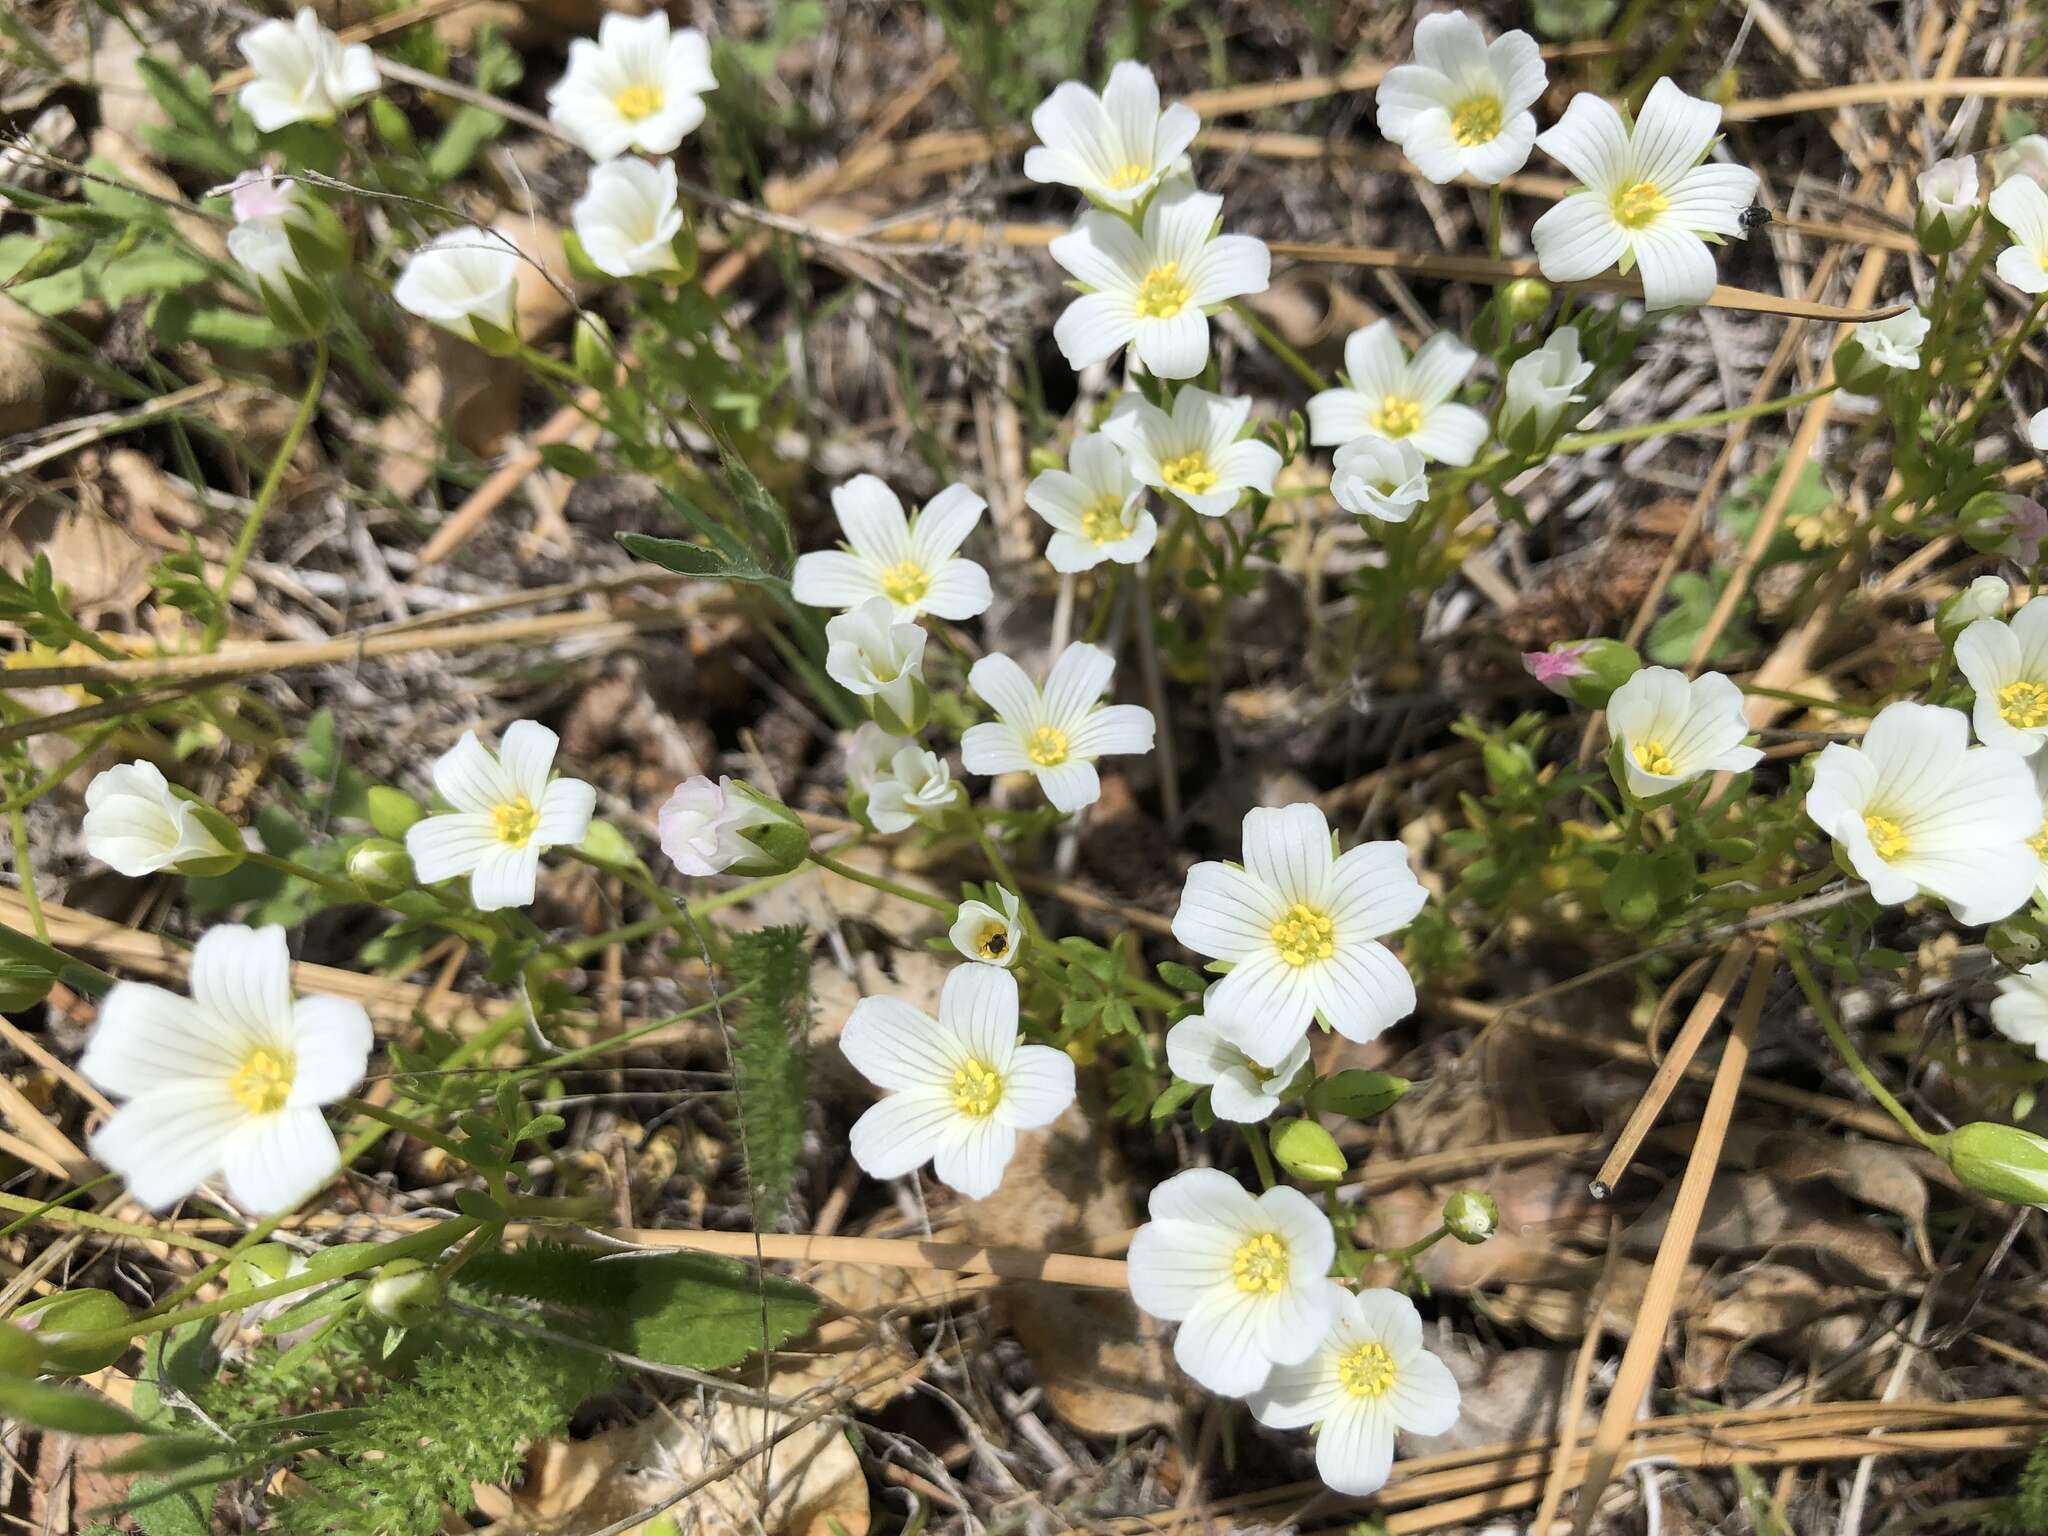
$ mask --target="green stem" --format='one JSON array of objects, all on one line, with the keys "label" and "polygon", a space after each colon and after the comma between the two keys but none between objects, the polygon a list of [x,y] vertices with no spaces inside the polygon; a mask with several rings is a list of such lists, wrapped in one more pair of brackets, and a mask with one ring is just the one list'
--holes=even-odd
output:
[{"label": "green stem", "polygon": [[1407,1264],[1450,1234],[1448,1226],[1442,1225],[1424,1237],[1402,1248],[1370,1250],[1365,1256],[1368,1261]]},{"label": "green stem", "polygon": [[1489,190],[1488,247],[1490,258],[1496,261],[1501,260],[1504,192],[1500,184],[1496,183]]},{"label": "green stem", "polygon": [[1243,300],[1231,300],[1230,308],[1262,344],[1313,390],[1321,391],[1330,388],[1327,380],[1295,349],[1281,338]]},{"label": "green stem", "polygon": [[55,1204],[0,1192],[0,1209],[20,1213],[30,1219],[73,1228],[110,1234],[218,1255],[225,1254],[227,1250],[217,1243],[170,1228],[122,1221],[91,1211],[77,1211]]},{"label": "green stem", "polygon": [[227,562],[219,591],[219,612],[209,624],[205,636],[205,650],[216,650],[226,631],[233,589],[252,550],[264,521],[278,493],[290,463],[314,416],[327,373],[328,349],[325,340],[316,338],[314,366],[296,413],[272,461]]},{"label": "green stem", "polygon": [[247,861],[303,881],[353,903],[365,903],[370,900],[362,891],[350,884],[306,867],[294,861],[260,850],[247,850],[244,855]]},{"label": "green stem", "polygon": [[1771,888],[1742,892],[1722,890],[1713,891],[1700,898],[1700,904],[1714,908],[1743,910],[1782,901],[1796,900],[1819,889],[1838,877],[1840,872],[1831,866],[1811,873],[1797,880]]},{"label": "green stem", "polygon": [[1783,924],[1771,929],[1800,986],[1829,1040],[1867,1090],[1916,1143],[1933,1151],[1939,1140],[1920,1127],[1906,1108],[1883,1084],[1862,1057],[1837,1019],[1833,1009],[1814,976],[1797,940]]},{"label": "green stem", "polygon": [[1943,434],[1942,443],[1969,441],[1971,432],[1992,403],[2003,381],[2017,360],[2044,306],[2048,306],[2048,292],[2035,296],[2024,319],[2016,328],[2003,351],[1991,377],[1979,393],[1977,404],[1951,432]]},{"label": "green stem", "polygon": [[1267,1145],[1263,1128],[1255,1125],[1240,1125],[1240,1133],[1251,1154],[1263,1190],[1273,1189],[1278,1182],[1277,1173]]},{"label": "green stem", "polygon": [[467,1151],[457,1143],[417,1120],[360,1098],[348,1097],[339,1101],[339,1107],[353,1114],[410,1136],[419,1141],[438,1148],[465,1166],[474,1166],[473,1160]]},{"label": "green stem", "polygon": [[847,865],[814,848],[809,855],[810,862],[840,877],[896,897],[916,903],[950,916],[956,911],[955,903]]},{"label": "green stem", "polygon": [[1791,410],[1820,399],[1838,387],[1831,382],[1812,390],[1735,408],[1667,421],[1649,423],[1585,434],[1568,434],[1558,440],[1552,451],[1560,453],[1577,453],[1604,446],[1633,442],[1661,436],[1696,431]]},{"label": "green stem", "polygon": [[985,858],[1000,884],[1018,897],[1021,915],[1028,934],[1035,940],[1042,941],[1043,935],[1016,875],[998,846],[988,832],[986,825],[979,814],[969,807],[967,813],[976,840]]},{"label": "green stem", "polygon": [[47,944],[17,932],[4,924],[0,924],[0,954],[25,961],[52,974],[59,980],[93,998],[99,998],[116,984],[113,976],[83,961],[75,959]]},{"label": "green stem", "polygon": [[21,892],[37,939],[44,944],[48,944],[49,936],[41,905],[30,854],[24,813],[18,806],[9,811],[9,821],[14,850],[14,859]]}]

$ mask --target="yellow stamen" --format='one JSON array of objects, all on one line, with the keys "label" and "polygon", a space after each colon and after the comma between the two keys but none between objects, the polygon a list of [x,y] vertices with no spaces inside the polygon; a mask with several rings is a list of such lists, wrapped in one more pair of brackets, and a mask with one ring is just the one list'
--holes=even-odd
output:
[{"label": "yellow stamen", "polygon": [[1036,766],[1048,768],[1058,766],[1067,760],[1070,749],[1069,739],[1065,733],[1051,726],[1040,726],[1031,732],[1026,741],[1027,756]]},{"label": "yellow stamen", "polygon": [[1669,208],[1669,200],[1653,182],[1637,182],[1615,194],[1612,200],[1611,209],[1617,222],[1625,228],[1632,230],[1641,230]]},{"label": "yellow stamen", "polygon": [[2048,724],[2048,687],[2039,682],[2024,680],[2011,683],[2000,689],[1997,696],[2000,716],[2009,724],[2020,729],[2034,729]]},{"label": "yellow stamen", "polygon": [[513,847],[525,847],[537,830],[539,814],[529,799],[522,796],[515,800],[498,806],[492,811],[493,831],[500,841]]},{"label": "yellow stamen", "polygon": [[1277,1234],[1266,1232],[1249,1237],[1234,1252],[1232,1269],[1236,1288],[1243,1293],[1275,1295],[1285,1287],[1290,1273],[1289,1249]]},{"label": "yellow stamen", "polygon": [[1121,497],[1112,494],[1100,497],[1085,508],[1081,518],[1083,535],[1099,547],[1123,539],[1128,533],[1123,516],[1124,501]]},{"label": "yellow stamen", "polygon": [[1137,310],[1140,317],[1162,319],[1173,318],[1188,304],[1191,294],[1191,285],[1182,277],[1178,261],[1169,261],[1150,270],[1141,282],[1137,300]]},{"label": "yellow stamen", "polygon": [[661,110],[664,100],[663,94],[658,87],[645,84],[634,84],[626,87],[614,99],[615,108],[621,116],[630,121],[639,121]]},{"label": "yellow stamen", "polygon": [[1457,144],[1467,147],[1489,142],[1500,134],[1503,121],[1502,103],[1498,97],[1484,93],[1471,96],[1459,102],[1451,111],[1451,129]]},{"label": "yellow stamen", "polygon": [[1384,1395],[1395,1382],[1396,1372],[1391,1356],[1384,1346],[1374,1341],[1358,1346],[1341,1357],[1337,1368],[1340,1384],[1351,1397],[1376,1398]]},{"label": "yellow stamen", "polygon": [[1161,462],[1161,478],[1168,488],[1187,495],[1202,495],[1214,490],[1220,476],[1208,464],[1205,454],[1199,449],[1182,456]]},{"label": "yellow stamen", "polygon": [[229,1080],[228,1091],[233,1100],[250,1114],[271,1114],[283,1109],[288,1101],[294,1077],[295,1061],[289,1052],[259,1046],[247,1056]]},{"label": "yellow stamen", "polygon": [[1007,958],[1010,952],[1010,943],[1006,925],[991,922],[985,925],[973,941],[972,948],[979,959],[991,963],[1000,963]]},{"label": "yellow stamen", "polygon": [[1646,773],[1668,777],[1676,772],[1676,765],[1663,743],[1656,741],[1648,741],[1632,747],[1632,754],[1637,765]]},{"label": "yellow stamen", "polygon": [[952,1081],[952,1099],[958,1112],[973,1118],[985,1118],[993,1112],[1001,1100],[1003,1088],[1001,1077],[984,1063],[976,1059],[970,1059],[955,1070]]},{"label": "yellow stamen", "polygon": [[1153,174],[1150,167],[1134,162],[1126,162],[1107,178],[1105,185],[1113,190],[1124,191],[1143,183]]},{"label": "yellow stamen", "polygon": [[924,597],[930,585],[930,576],[916,561],[907,559],[883,570],[880,580],[883,591],[894,603],[903,606],[913,605]]},{"label": "yellow stamen", "polygon": [[2048,819],[2044,819],[2041,829],[2032,837],[2028,839],[2028,843],[2041,861],[2048,864]]},{"label": "yellow stamen", "polygon": [[1284,962],[1293,967],[1304,966],[1312,961],[1330,959],[1334,952],[1334,925],[1330,917],[1298,902],[1292,905],[1269,932]]},{"label": "yellow stamen", "polygon": [[1906,853],[1909,842],[1903,830],[1896,821],[1882,815],[1865,815],[1864,822],[1867,834],[1874,850],[1881,859],[1894,862]]},{"label": "yellow stamen", "polygon": [[1401,439],[1413,434],[1422,426],[1423,411],[1419,400],[1407,397],[1390,395],[1385,397],[1372,415],[1372,424],[1377,432],[1388,438]]}]

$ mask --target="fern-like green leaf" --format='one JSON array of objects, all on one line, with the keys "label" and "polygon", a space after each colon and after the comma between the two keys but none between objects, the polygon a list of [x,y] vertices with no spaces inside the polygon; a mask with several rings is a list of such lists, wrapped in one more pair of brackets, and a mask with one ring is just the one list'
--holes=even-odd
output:
[{"label": "fern-like green leaf", "polygon": [[733,936],[728,968],[747,990],[734,1025],[735,1091],[758,1228],[771,1227],[784,1212],[798,1165],[805,1119],[808,1064],[804,1051],[811,1024],[809,960],[801,927],[776,927]]}]

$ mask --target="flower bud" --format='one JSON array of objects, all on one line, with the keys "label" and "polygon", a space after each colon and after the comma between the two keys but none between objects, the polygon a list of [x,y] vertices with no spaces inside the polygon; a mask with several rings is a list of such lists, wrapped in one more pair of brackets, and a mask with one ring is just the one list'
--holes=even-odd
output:
[{"label": "flower bud", "polygon": [[1593,364],[1580,357],[1578,329],[1563,325],[1542,346],[1517,359],[1508,369],[1498,427],[1503,442],[1514,452],[1532,456],[1555,437],[1567,406],[1583,398],[1578,392],[1594,372]]},{"label": "flower bud", "polygon": [[1987,618],[1998,619],[2004,616],[2011,597],[2010,586],[2003,577],[1987,575],[1975,579],[1965,588],[1945,600],[1936,611],[1935,622],[1937,632],[1944,641],[1950,641],[1971,623]]},{"label": "flower bud", "polygon": [[1944,255],[1962,245],[1977,217],[1981,200],[1976,165],[1971,158],[1958,156],[1938,161],[1916,179],[1919,200],[1915,220],[1915,233],[1923,251],[1930,255]]},{"label": "flower bud", "polygon": [[228,873],[242,863],[244,852],[240,833],[219,810],[170,784],[153,764],[139,760],[102,771],[86,790],[87,811],[83,826],[87,851],[124,875],[137,879],[167,868],[188,876],[216,876]]},{"label": "flower bud", "polygon": [[2048,1140],[2016,1126],[1990,1122],[1975,1122],[1964,1125],[1938,1139],[1936,1146],[1957,1176],[1977,1192],[2018,1204],[2048,1207]]},{"label": "flower bud", "polygon": [[1890,376],[1890,370],[1867,351],[1862,340],[1853,332],[1835,348],[1830,365],[1835,382],[1846,392],[1861,395],[1875,395],[1883,390]]},{"label": "flower bud", "polygon": [[385,1323],[400,1327],[416,1326],[429,1320],[439,1308],[444,1297],[445,1288],[438,1274],[417,1260],[400,1259],[391,1261],[380,1268],[365,1292],[365,1307],[372,1316]]},{"label": "flower bud", "polygon": [[761,875],[791,872],[809,856],[809,836],[800,819],[788,807],[727,776],[715,782],[701,775],[681,783],[660,810],[657,820],[661,849],[683,874],[702,877],[725,872],[741,875]]},{"label": "flower bud", "polygon": [[1346,1172],[1346,1161],[1334,1138],[1318,1123],[1305,1117],[1281,1122],[1271,1133],[1271,1146],[1275,1160],[1289,1175],[1314,1184],[1333,1184]]},{"label": "flower bud", "polygon": [[349,854],[346,866],[348,879],[372,900],[386,900],[416,885],[416,878],[411,859],[402,845],[388,838],[374,837],[359,843]]},{"label": "flower bud", "polygon": [[2015,176],[2023,176],[2048,190],[2048,137],[2035,133],[2025,135],[1993,153],[1991,159],[1994,182],[2001,185]]},{"label": "flower bud", "polygon": [[1524,653],[1522,660],[1529,673],[1553,692],[1587,708],[1605,708],[1610,695],[1641,668],[1641,659],[1632,647],[1615,640],[1595,638],[1554,646],[1549,651]]},{"label": "flower bud", "polygon": [[86,1375],[109,1366],[126,1351],[129,1341],[125,1332],[110,1340],[91,1342],[89,1336],[111,1330],[124,1330],[131,1317],[128,1307],[111,1292],[93,1287],[63,1292],[16,1314],[33,1322],[41,1367],[46,1373],[68,1376]]},{"label": "flower bud", "polygon": [[33,1332],[14,1323],[0,1323],[0,1378],[26,1378],[39,1374],[43,1368],[41,1347]]},{"label": "flower bud", "polygon": [[735,781],[733,788],[741,798],[751,804],[760,818],[741,830],[741,837],[758,850],[758,854],[744,859],[733,867],[733,873],[757,876],[792,872],[808,860],[810,849],[810,835],[800,816],[786,805],[764,794],[742,781]]},{"label": "flower bud", "polygon": [[1493,1235],[1499,1225],[1499,1211],[1496,1201],[1484,1192],[1467,1189],[1456,1192],[1447,1199],[1443,1208],[1442,1221],[1453,1237],[1463,1243],[1471,1245],[1482,1243]]},{"label": "flower bud", "polygon": [[1499,297],[1504,314],[1515,323],[1530,323],[1538,319],[1547,311],[1552,295],[1550,287],[1538,277],[1526,276],[1511,281],[1500,290]]}]

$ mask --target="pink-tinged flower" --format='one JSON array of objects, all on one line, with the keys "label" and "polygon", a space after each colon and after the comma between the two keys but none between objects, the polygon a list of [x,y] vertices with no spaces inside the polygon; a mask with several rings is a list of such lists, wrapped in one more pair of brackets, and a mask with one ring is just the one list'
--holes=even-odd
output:
[{"label": "pink-tinged flower", "polygon": [[294,210],[296,203],[295,182],[265,167],[252,167],[226,186],[236,223],[246,223],[254,220],[282,218]]},{"label": "pink-tinged flower", "polygon": [[1591,670],[1584,658],[1584,645],[1569,645],[1548,650],[1522,653],[1522,660],[1526,669],[1535,680],[1547,687],[1555,686],[1569,679],[1587,675]]},{"label": "pink-tinged flower", "polygon": [[2048,540],[2048,508],[2031,498],[2015,496],[2009,498],[2005,522],[2007,537],[1997,552],[2030,567],[2041,559],[2043,540]]},{"label": "pink-tinged flower", "polygon": [[679,784],[657,816],[660,847],[683,874],[702,877],[721,873],[740,861],[759,855],[757,847],[742,835],[747,828],[764,824],[774,818],[736,789],[731,778],[722,775],[716,783],[701,774]]}]

